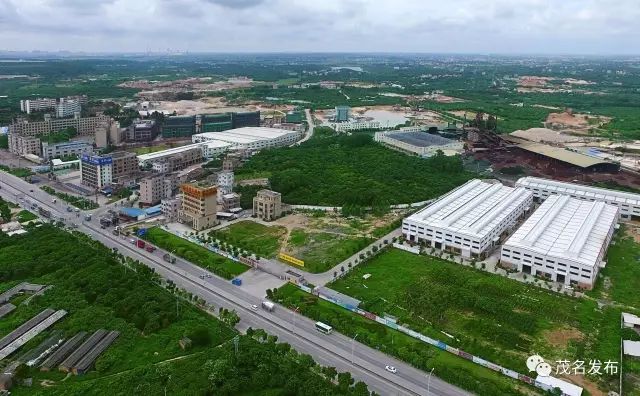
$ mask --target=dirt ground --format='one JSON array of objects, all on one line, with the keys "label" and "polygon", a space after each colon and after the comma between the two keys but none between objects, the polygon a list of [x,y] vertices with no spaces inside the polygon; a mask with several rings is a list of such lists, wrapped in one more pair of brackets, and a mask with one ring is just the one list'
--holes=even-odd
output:
[{"label": "dirt ground", "polygon": [[611,118],[603,116],[596,116],[584,114],[577,114],[570,111],[565,111],[558,113],[550,113],[547,118],[545,124],[548,128],[555,129],[567,129],[574,133],[588,133],[591,128],[598,128],[611,121]]},{"label": "dirt ground", "polygon": [[564,328],[545,332],[544,336],[546,340],[549,344],[562,349],[567,348],[569,341],[582,339],[584,335],[578,330],[574,328]]},{"label": "dirt ground", "polygon": [[632,237],[636,243],[640,243],[640,222],[636,220],[630,220],[632,221],[627,221],[628,225],[625,229],[625,235]]},{"label": "dirt ground", "polygon": [[566,380],[574,384],[582,387],[589,392],[589,396],[606,396],[606,393],[599,389],[596,383],[592,382],[586,377],[582,375],[567,375],[565,374],[560,376],[561,378]]}]

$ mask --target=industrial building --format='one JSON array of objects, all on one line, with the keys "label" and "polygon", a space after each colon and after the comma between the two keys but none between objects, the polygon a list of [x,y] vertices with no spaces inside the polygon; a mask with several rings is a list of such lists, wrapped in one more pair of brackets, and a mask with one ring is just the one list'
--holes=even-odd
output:
[{"label": "industrial building", "polygon": [[382,124],[378,121],[348,121],[346,122],[332,123],[328,125],[337,132],[349,132],[363,130],[371,130],[382,129]]},{"label": "industrial building", "polygon": [[139,120],[134,122],[127,128],[126,135],[126,140],[130,142],[139,142],[152,141],[158,136],[159,132],[159,127],[155,120]]},{"label": "industrial building", "polygon": [[54,158],[73,156],[92,155],[93,153],[93,145],[86,142],[78,141],[74,141],[51,144],[43,140],[42,145],[42,157],[47,161]]},{"label": "industrial building", "polygon": [[504,244],[501,253],[501,264],[515,268],[524,273],[543,277],[553,281],[587,289],[591,289],[596,279],[599,269],[605,266],[604,257],[616,227],[619,211],[617,207],[598,201],[587,201],[576,199],[566,195],[554,195],[547,198],[542,204]]},{"label": "industrial building", "polygon": [[160,203],[163,199],[172,197],[174,192],[178,187],[177,173],[163,173],[161,174],[157,174],[144,178],[140,181],[139,196],[139,202],[143,205],[148,206],[152,206]]},{"label": "industrial building", "polygon": [[166,118],[162,127],[162,137],[167,138],[172,138],[189,137],[196,133],[196,116],[173,116]]},{"label": "industrial building", "polygon": [[282,200],[280,192],[264,189],[258,191],[256,196],[253,200],[253,216],[254,216],[265,221],[272,221],[278,218],[282,215]]},{"label": "industrial building", "polygon": [[374,140],[395,149],[422,157],[429,157],[436,154],[440,150],[446,155],[452,155],[461,154],[464,150],[464,142],[449,139],[436,135],[424,132],[404,131],[399,131],[390,131],[376,132],[374,136]]},{"label": "industrial building", "polygon": [[87,155],[82,155],[80,163],[81,179],[81,183],[89,187],[97,190],[109,185],[112,184],[113,179],[112,174],[112,165],[113,161],[110,156],[99,156],[95,155],[91,156]]},{"label": "industrial building", "polygon": [[9,125],[9,133],[24,136],[33,136],[46,135],[53,132],[57,132],[72,127],[78,131],[78,136],[93,136],[98,126],[103,123],[111,123],[112,121],[110,117],[104,115],[100,115],[95,117],[83,117],[75,116],[71,118],[53,119],[45,116],[45,120],[37,122],[29,122],[23,119]]},{"label": "industrial building", "polygon": [[102,122],[97,125],[95,129],[95,143],[97,148],[106,148],[109,146],[116,146],[123,142],[125,137],[122,129],[117,121],[110,120],[109,122]]},{"label": "industrial building", "polygon": [[233,129],[233,122],[231,113],[219,113],[217,114],[205,114],[200,116],[200,132],[219,132],[231,129]]},{"label": "industrial building", "polygon": [[243,127],[245,128],[234,129],[223,132],[211,132],[192,135],[192,141],[195,143],[217,141],[230,144],[230,148],[238,150],[244,149],[249,150],[257,150],[274,147],[284,146],[292,144],[301,138],[302,134],[298,131],[291,131],[273,128],[259,127]]},{"label": "industrial building", "polygon": [[13,133],[8,133],[8,150],[12,153],[17,155],[24,156],[30,154],[38,156],[41,156],[41,142],[39,138],[30,136],[24,136]]},{"label": "industrial building", "polygon": [[624,219],[630,219],[640,216],[640,194],[626,192],[594,187],[571,183],[533,177],[523,177],[516,182],[516,186],[524,188],[532,192],[535,200],[542,201],[553,195],[565,195],[582,200],[603,202],[618,207],[620,211],[620,216]]},{"label": "industrial building", "polygon": [[171,148],[164,150],[146,154],[138,155],[137,159],[140,167],[153,165],[155,171],[173,171],[185,168],[200,162],[205,158],[214,158],[224,153],[231,145],[228,143],[217,141],[210,141],[208,142],[196,143],[179,147]]},{"label": "industrial building", "polygon": [[253,111],[251,112],[236,112],[232,113],[232,128],[235,129],[247,127],[260,127],[260,111]]},{"label": "industrial building", "polygon": [[427,246],[452,252],[467,257],[478,257],[483,258],[488,251],[499,244],[501,239],[509,233],[531,208],[533,201],[533,194],[525,189],[508,187],[501,184],[474,179],[446,194],[425,208],[403,220],[402,231],[405,238],[412,242],[426,243]]},{"label": "industrial building", "polygon": [[198,231],[215,226],[217,223],[216,212],[217,214],[217,190],[216,186],[206,186],[188,183],[180,186],[182,194],[181,199],[181,208],[179,212],[179,218],[181,222],[186,224]]},{"label": "industrial building", "polygon": [[340,123],[349,121],[351,109],[347,106],[336,106],[335,109],[334,121]]}]

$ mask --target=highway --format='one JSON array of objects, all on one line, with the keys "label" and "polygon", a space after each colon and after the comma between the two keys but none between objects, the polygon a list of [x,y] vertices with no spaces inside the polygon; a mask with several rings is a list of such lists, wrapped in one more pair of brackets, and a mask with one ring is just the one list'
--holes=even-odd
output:
[{"label": "highway", "polygon": [[[242,331],[249,327],[263,329],[269,333],[278,336],[279,341],[290,343],[298,352],[310,354],[319,364],[336,367],[339,371],[350,371],[356,381],[362,380],[374,391],[382,395],[422,395],[447,396],[468,395],[470,394],[437,378],[435,373],[430,379],[428,374],[341,334],[335,333],[325,335],[315,330],[314,321],[278,305],[273,312],[250,309],[253,304],[260,306],[261,301],[225,280],[214,275],[201,279],[199,275],[208,274],[204,269],[179,258],[174,265],[162,261],[163,250],[159,249],[152,253],[136,247],[125,238],[112,235],[111,229],[102,230],[95,215],[91,222],[82,221],[84,216],[66,211],[67,203],[61,202],[53,203],[53,197],[38,188],[14,176],[0,172],[0,194],[9,201],[18,202],[22,199],[31,201],[48,210],[57,218],[62,218],[66,224],[75,223],[78,231],[85,233],[110,248],[117,248],[119,252],[152,268],[163,278],[172,280],[178,286],[202,298],[216,307],[223,307],[237,312],[241,320],[237,328]],[[385,371],[385,365],[391,365],[397,368],[397,374]]]}]

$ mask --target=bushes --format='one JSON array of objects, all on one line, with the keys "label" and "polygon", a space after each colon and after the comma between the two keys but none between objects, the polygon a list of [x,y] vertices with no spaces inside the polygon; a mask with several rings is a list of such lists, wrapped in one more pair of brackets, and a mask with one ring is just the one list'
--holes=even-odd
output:
[{"label": "bushes", "polygon": [[82,210],[90,210],[98,208],[99,206],[96,202],[83,198],[57,191],[49,186],[42,186],[41,188],[42,190],[59,198]]}]

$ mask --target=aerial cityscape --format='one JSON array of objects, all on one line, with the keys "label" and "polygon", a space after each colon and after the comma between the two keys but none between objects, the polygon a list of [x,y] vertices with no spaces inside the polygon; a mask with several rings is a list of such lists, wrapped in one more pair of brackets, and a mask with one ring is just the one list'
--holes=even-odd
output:
[{"label": "aerial cityscape", "polygon": [[308,2],[293,0],[164,0],[85,2],[66,0],[0,0],[0,369],[0,395],[201,395],[640,396],[640,50],[639,5],[632,1],[456,0],[450,2],[359,0]]}]

